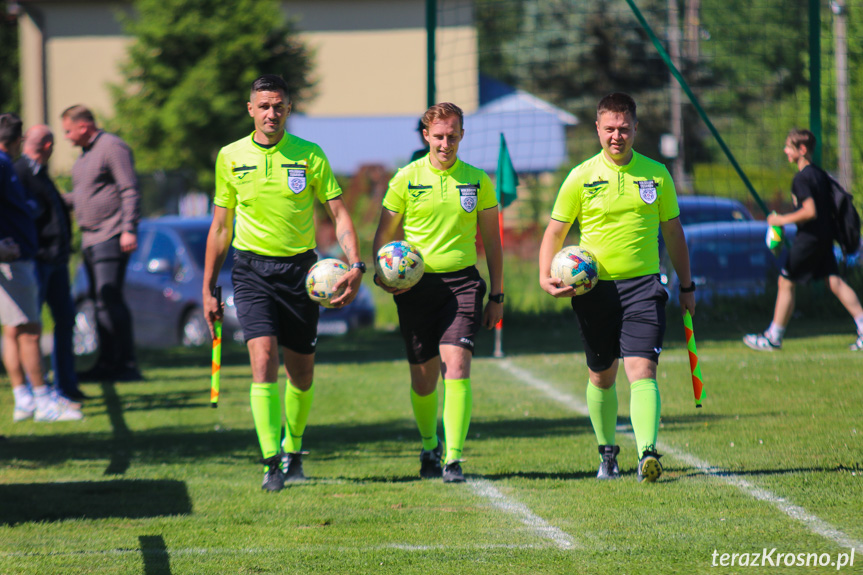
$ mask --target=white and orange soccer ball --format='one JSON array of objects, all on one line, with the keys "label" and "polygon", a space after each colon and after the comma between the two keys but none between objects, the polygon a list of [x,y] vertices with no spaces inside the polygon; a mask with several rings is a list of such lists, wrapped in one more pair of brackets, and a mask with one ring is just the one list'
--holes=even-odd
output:
[{"label": "white and orange soccer ball", "polygon": [[375,272],[382,283],[390,287],[400,289],[407,289],[417,284],[423,275],[425,266],[423,259],[417,247],[404,241],[394,241],[385,245],[379,250],[374,262]]},{"label": "white and orange soccer ball", "polygon": [[345,290],[344,286],[340,289],[336,290],[335,286],[339,279],[350,270],[344,262],[334,258],[326,258],[315,263],[307,274],[305,285],[309,297],[324,307],[331,308],[335,307],[330,302],[342,294]]},{"label": "white and orange soccer ball", "polygon": [[551,276],[562,280],[565,285],[574,287],[577,295],[582,295],[593,289],[599,281],[598,266],[596,258],[590,251],[579,246],[574,245],[565,247],[554,256],[551,265]]}]

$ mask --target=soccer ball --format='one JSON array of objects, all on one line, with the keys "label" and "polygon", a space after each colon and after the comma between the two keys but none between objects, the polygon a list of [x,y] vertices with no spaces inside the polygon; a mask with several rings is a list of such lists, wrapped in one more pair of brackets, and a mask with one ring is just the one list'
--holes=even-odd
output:
[{"label": "soccer ball", "polygon": [[345,290],[344,286],[336,291],[335,286],[341,277],[350,270],[344,262],[334,258],[328,258],[319,261],[312,266],[306,277],[306,290],[310,298],[324,307],[331,308],[335,307],[329,302],[342,294]]},{"label": "soccer ball", "polygon": [[588,292],[596,286],[599,280],[597,260],[591,252],[579,246],[567,246],[557,253],[552,260],[551,269],[551,276],[562,280],[565,285],[574,287],[577,295],[582,295]]},{"label": "soccer ball", "polygon": [[404,241],[394,241],[387,244],[380,249],[375,260],[375,271],[382,283],[392,288],[405,289],[412,287],[419,281],[424,272],[424,262],[418,248]]},{"label": "soccer ball", "polygon": [[765,242],[769,250],[773,251],[775,253],[781,249],[783,240],[783,230],[781,226],[768,226]]}]

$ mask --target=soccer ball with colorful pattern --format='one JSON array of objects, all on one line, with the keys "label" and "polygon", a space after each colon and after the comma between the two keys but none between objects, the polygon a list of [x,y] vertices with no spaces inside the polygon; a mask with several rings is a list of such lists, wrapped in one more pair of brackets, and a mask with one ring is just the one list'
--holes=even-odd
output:
[{"label": "soccer ball with colorful pattern", "polygon": [[565,285],[574,287],[577,295],[582,295],[588,292],[596,286],[599,280],[598,273],[598,265],[595,256],[588,250],[575,245],[565,247],[554,256],[551,265],[551,276],[562,280]]},{"label": "soccer ball with colorful pattern", "polygon": [[306,290],[310,298],[324,307],[329,308],[335,307],[329,302],[339,296],[345,291],[345,287],[336,290],[335,286],[339,279],[350,270],[344,262],[334,258],[328,258],[319,261],[313,265],[306,277]]},{"label": "soccer ball with colorful pattern", "polygon": [[404,241],[394,241],[387,244],[380,249],[375,260],[375,272],[382,283],[390,287],[398,289],[407,289],[417,284],[424,273],[425,264],[418,248]]}]

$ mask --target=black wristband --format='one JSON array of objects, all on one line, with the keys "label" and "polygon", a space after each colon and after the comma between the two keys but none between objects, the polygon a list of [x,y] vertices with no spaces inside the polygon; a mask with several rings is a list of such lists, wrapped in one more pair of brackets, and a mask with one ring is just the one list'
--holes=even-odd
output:
[{"label": "black wristband", "polygon": [[679,288],[679,292],[682,293],[691,293],[696,291],[696,286],[694,282],[692,282],[690,286],[685,288],[681,285]]}]

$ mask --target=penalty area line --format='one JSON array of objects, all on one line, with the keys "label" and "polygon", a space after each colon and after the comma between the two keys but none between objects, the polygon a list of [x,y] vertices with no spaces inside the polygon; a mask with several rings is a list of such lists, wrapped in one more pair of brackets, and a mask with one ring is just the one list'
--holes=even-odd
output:
[{"label": "penalty area line", "polygon": [[[803,508],[765,489],[758,487],[736,474],[724,471],[690,454],[660,443],[658,447],[667,454],[678,459],[705,474],[715,477],[736,488],[753,498],[770,504],[787,516],[801,523],[813,533],[831,541],[844,548],[851,548],[863,553],[863,542],[854,539]],[[489,362],[560,404],[582,415],[590,416],[586,404],[574,396],[559,390],[552,384],[537,377],[529,371],[513,364],[507,359]],[[635,437],[631,431],[626,431],[626,435]]]}]

